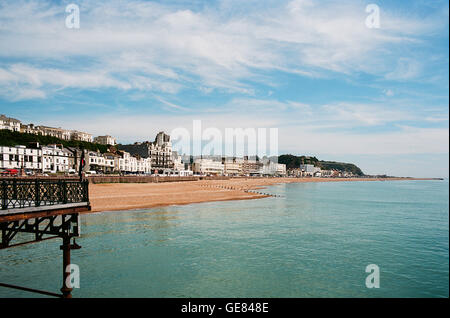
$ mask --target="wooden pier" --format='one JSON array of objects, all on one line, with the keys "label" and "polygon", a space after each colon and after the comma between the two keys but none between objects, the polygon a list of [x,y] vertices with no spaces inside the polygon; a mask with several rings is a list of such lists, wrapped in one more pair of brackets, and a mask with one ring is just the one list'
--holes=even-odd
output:
[{"label": "wooden pier", "polygon": [[[72,289],[67,283],[67,279],[70,275],[70,254],[70,250],[82,248],[75,243],[75,238],[80,236],[80,213],[90,210],[88,187],[88,181],[57,179],[53,180],[49,179],[6,178],[0,180],[0,198],[1,202],[0,219],[0,230],[1,234],[0,249],[12,248],[21,245],[35,243],[50,239],[61,238],[62,242],[60,248],[63,252],[63,285],[59,294],[17,286],[0,282],[1,287],[13,288],[57,297],[70,298]],[[18,233],[30,233],[32,238],[22,241],[18,240]]]}]

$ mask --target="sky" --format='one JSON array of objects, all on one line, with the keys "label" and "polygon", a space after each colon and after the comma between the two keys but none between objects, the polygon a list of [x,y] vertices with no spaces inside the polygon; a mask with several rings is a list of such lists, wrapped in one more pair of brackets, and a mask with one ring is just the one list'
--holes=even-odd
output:
[{"label": "sky", "polygon": [[[204,128],[213,127],[223,132],[226,128],[278,128],[278,153],[315,156],[321,159],[356,163],[366,174],[426,177],[448,177],[449,157],[449,1],[367,1],[251,0],[97,1],[1,0],[0,5],[0,113],[30,123],[87,131],[95,135],[113,135],[122,143],[153,140],[158,131],[168,132],[180,127],[192,131],[193,120],[200,120]],[[68,28],[66,6],[75,3],[80,10],[80,28]],[[375,4],[379,9],[379,27],[368,27],[366,23],[372,12],[365,12],[368,4]]]}]

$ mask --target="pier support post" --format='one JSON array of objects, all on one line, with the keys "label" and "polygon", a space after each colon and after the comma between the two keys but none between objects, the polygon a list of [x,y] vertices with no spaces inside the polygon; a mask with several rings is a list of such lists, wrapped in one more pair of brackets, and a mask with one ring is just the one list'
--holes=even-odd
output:
[{"label": "pier support post", "polygon": [[[71,263],[71,250],[81,248],[75,241],[75,237],[80,237],[80,212],[90,211],[88,191],[88,181],[63,180],[59,182],[54,180],[28,179],[14,179],[6,178],[0,180],[0,250],[38,242],[49,239],[62,238],[62,244],[59,249],[63,251],[63,284],[61,290],[62,294],[58,294],[4,283],[0,283],[0,287],[14,288],[25,291],[38,293],[46,295],[67,298],[72,298],[71,294],[74,287],[79,288],[78,283],[72,284],[72,269],[76,274],[74,278],[77,283],[79,277],[77,271],[78,267]],[[27,233],[34,234],[34,239],[20,240],[16,243],[12,242],[18,233]],[[73,238],[73,244],[69,241]],[[56,220],[60,218],[61,222]]]},{"label": "pier support post", "polygon": [[66,271],[67,267],[71,264],[70,255],[71,246],[70,243],[70,236],[64,236],[63,239],[63,243],[60,247],[60,248],[63,252],[63,285],[61,289],[62,294],[64,299],[65,298],[72,298],[71,291],[72,293],[72,288],[69,286],[67,286],[67,281],[70,276],[70,272]]}]

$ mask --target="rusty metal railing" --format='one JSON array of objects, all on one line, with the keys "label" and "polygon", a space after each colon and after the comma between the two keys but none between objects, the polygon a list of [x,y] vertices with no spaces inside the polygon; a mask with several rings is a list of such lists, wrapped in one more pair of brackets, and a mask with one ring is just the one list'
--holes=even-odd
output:
[{"label": "rusty metal railing", "polygon": [[88,189],[88,181],[70,180],[59,179],[57,180],[35,179],[20,179],[4,178],[0,180],[0,197],[2,210],[20,208],[46,206],[61,204],[74,203],[89,202]]}]

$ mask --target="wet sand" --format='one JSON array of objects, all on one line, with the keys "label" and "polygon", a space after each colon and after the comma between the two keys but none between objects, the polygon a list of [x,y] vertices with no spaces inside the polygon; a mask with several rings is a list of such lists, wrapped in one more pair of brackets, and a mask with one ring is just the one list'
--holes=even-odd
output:
[{"label": "wet sand", "polygon": [[424,179],[400,178],[390,178],[386,179],[378,178],[369,179],[365,178],[247,178],[237,178],[226,180],[208,180],[177,182],[153,183],[121,183],[89,184],[89,193],[92,210],[90,212],[138,209],[149,208],[161,206],[180,205],[195,203],[218,201],[254,199],[268,197],[265,195],[245,191],[250,190],[265,192],[258,190],[267,186],[279,183],[306,182],[338,182],[361,181],[384,181],[407,180],[426,180]]}]

